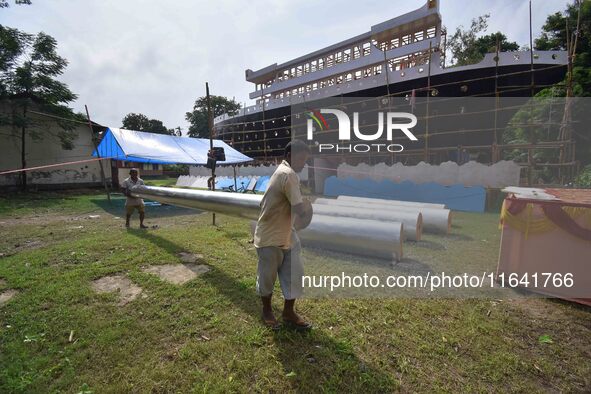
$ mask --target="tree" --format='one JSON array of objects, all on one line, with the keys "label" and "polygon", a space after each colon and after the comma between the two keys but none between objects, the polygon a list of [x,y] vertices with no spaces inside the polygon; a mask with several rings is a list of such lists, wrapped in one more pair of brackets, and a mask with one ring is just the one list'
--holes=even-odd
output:
[{"label": "tree", "polygon": [[479,33],[486,31],[488,26],[487,22],[490,15],[486,14],[472,20],[469,30],[463,30],[463,26],[459,26],[449,40],[449,46],[452,56],[452,65],[458,66],[476,63],[483,59],[486,53],[496,52],[497,43],[498,41],[500,51],[515,51],[519,49],[519,45],[515,42],[509,42],[504,34],[500,32],[477,37]]},{"label": "tree", "polygon": [[474,19],[472,19],[470,28],[467,30],[462,30],[463,26],[457,27],[455,32],[449,39],[448,45],[452,55],[452,64],[458,66],[473,63],[479,59],[480,55],[475,44],[479,33],[486,30],[488,26],[487,21],[490,16],[489,13]]},{"label": "tree", "polygon": [[[567,97],[567,86],[573,86],[568,96],[591,97],[591,2],[576,0],[571,4],[567,4],[565,11],[552,14],[548,16],[542,28],[542,34],[534,41],[534,48],[540,50],[567,50],[567,41],[572,48],[576,39],[576,46],[572,61],[572,80],[566,75],[564,80],[553,87],[542,90],[538,95],[551,95],[555,97]],[[588,121],[571,123],[572,131],[572,137],[576,143],[576,159],[584,165],[591,163],[591,139],[588,132]],[[572,102],[571,112],[574,119],[587,119],[589,112],[585,100],[577,100]]]},{"label": "tree", "polygon": [[[22,32],[18,30],[0,25],[0,99],[5,110],[0,120],[0,124],[10,126],[13,133],[20,135],[21,145],[21,166],[26,169],[26,136],[38,140],[51,136],[58,138],[64,149],[72,149],[72,142],[75,137],[75,123],[66,119],[81,120],[67,105],[77,97],[66,85],[55,78],[63,73],[68,61],[57,54],[57,43],[54,38],[42,32],[35,35]],[[30,112],[34,110],[56,116],[58,128],[57,133],[53,133],[50,127],[31,117]],[[25,191],[27,187],[26,171],[21,173],[21,186]]]},{"label": "tree", "polygon": [[[209,138],[208,115],[206,97],[200,97],[195,102],[192,112],[187,112],[185,118],[190,124],[188,134],[190,137],[201,138]],[[241,105],[234,100],[221,96],[210,95],[211,108],[214,118],[226,113],[231,116],[236,115],[241,107]]]},{"label": "tree", "polygon": [[542,30],[540,37],[535,40],[534,47],[538,50],[566,50],[567,46],[567,23],[570,35],[570,39],[577,37],[576,53],[573,59],[573,92],[575,96],[591,96],[591,2],[587,1],[582,1],[580,11],[580,27],[578,32],[575,32],[579,15],[579,10],[578,3],[568,4],[566,10],[562,13],[558,12],[548,16]]},{"label": "tree", "polygon": [[480,54],[481,58],[487,53],[492,53],[496,52],[497,43],[498,43],[500,52],[515,51],[519,50],[519,45],[515,42],[510,42],[504,34],[500,32],[495,33],[491,34],[480,37],[476,40],[475,44],[477,52]]},{"label": "tree", "polygon": [[162,134],[179,136],[182,134],[179,126],[173,129],[169,129],[163,125],[162,121],[155,119],[149,119],[146,115],[139,113],[129,113],[123,118],[122,123],[122,128],[132,130]]}]

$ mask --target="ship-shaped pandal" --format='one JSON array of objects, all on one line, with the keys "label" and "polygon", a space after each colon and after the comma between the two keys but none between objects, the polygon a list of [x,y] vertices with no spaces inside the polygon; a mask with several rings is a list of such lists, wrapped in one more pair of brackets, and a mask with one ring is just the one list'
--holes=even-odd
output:
[{"label": "ship-shaped pandal", "polygon": [[[255,71],[249,69],[245,70],[246,80],[254,84],[255,90],[248,96],[257,103],[243,108],[234,116],[222,115],[214,119],[215,135],[230,143],[237,149],[261,162],[277,161],[282,156],[284,147],[291,139],[291,107],[306,102],[313,108],[315,101],[336,97],[412,97],[431,96],[448,97],[530,97],[542,89],[563,80],[568,62],[566,51],[519,51],[487,53],[479,63],[462,66],[445,67],[445,50],[446,34],[443,29],[438,0],[429,0],[421,8],[375,25],[367,32],[281,64],[276,63]],[[449,138],[437,145],[453,150],[459,145],[470,146],[470,140],[463,137]],[[483,144],[481,139],[473,141],[472,145]],[[421,149],[416,149],[417,157],[422,157]],[[492,140],[483,143],[493,144]]]}]

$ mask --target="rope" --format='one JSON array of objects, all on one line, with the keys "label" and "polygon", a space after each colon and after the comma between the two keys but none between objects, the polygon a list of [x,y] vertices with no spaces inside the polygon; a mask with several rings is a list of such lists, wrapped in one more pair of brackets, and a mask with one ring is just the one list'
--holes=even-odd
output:
[{"label": "rope", "polygon": [[68,162],[59,163],[55,164],[40,166],[21,169],[12,170],[0,172],[0,175],[4,175],[13,173],[17,173],[21,172],[30,171],[47,168],[58,167],[68,165],[83,163],[110,159],[113,157],[105,157],[101,158],[98,158],[83,160]]}]

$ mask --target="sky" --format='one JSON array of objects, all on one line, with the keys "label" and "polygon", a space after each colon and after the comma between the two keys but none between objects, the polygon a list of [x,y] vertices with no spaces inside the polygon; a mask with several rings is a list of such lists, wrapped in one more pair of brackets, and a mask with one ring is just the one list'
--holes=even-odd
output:
[{"label": "sky", "polygon": [[[79,98],[69,105],[81,113],[87,104],[93,121],[111,127],[120,127],[124,115],[133,112],[163,121],[168,128],[180,126],[185,132],[188,127],[184,114],[192,109],[195,99],[205,95],[205,81],[209,83],[210,93],[236,99],[241,104],[252,105],[247,95],[254,90],[254,85],[245,80],[245,69],[257,70],[275,63],[282,63],[370,30],[371,26],[421,7],[427,0],[345,0],[249,0],[177,0],[173,1],[151,0],[32,0],[32,5],[17,6],[10,0],[11,6],[0,10],[0,24],[30,33],[45,32],[58,40],[58,53],[70,62],[61,78]],[[468,27],[472,18],[488,13],[490,17],[488,32],[500,31],[522,46],[529,45],[528,0],[440,0],[440,11],[444,25],[451,34],[460,25]],[[548,15],[566,8],[567,0],[532,0],[534,38],[538,35]]]}]

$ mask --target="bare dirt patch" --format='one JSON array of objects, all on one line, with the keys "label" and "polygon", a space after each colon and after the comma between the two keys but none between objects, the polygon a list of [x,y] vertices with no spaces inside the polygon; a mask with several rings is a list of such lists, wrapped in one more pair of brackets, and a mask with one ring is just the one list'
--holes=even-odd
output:
[{"label": "bare dirt patch", "polygon": [[203,255],[186,252],[179,252],[178,255],[182,262],[191,264],[204,262],[204,258]]},{"label": "bare dirt patch", "polygon": [[557,304],[541,298],[529,298],[523,297],[521,298],[516,298],[508,301],[508,304],[514,308],[526,314],[530,318],[535,321],[560,322],[569,321],[569,316],[565,312],[566,309]]},{"label": "bare dirt patch", "polygon": [[118,305],[122,306],[134,300],[142,292],[142,288],[136,285],[123,275],[113,275],[100,278],[92,282],[92,288],[98,293],[118,293],[119,299]]},{"label": "bare dirt patch", "polygon": [[11,299],[17,294],[18,294],[18,290],[10,289],[0,293],[0,306],[4,305],[6,303]]},{"label": "bare dirt patch", "polygon": [[5,287],[7,284],[6,280],[2,278],[0,278],[0,287]]},{"label": "bare dirt patch", "polygon": [[166,265],[152,266],[144,268],[143,271],[149,273],[157,275],[163,280],[176,285],[181,285],[210,270],[209,266],[202,264],[168,264]]}]

